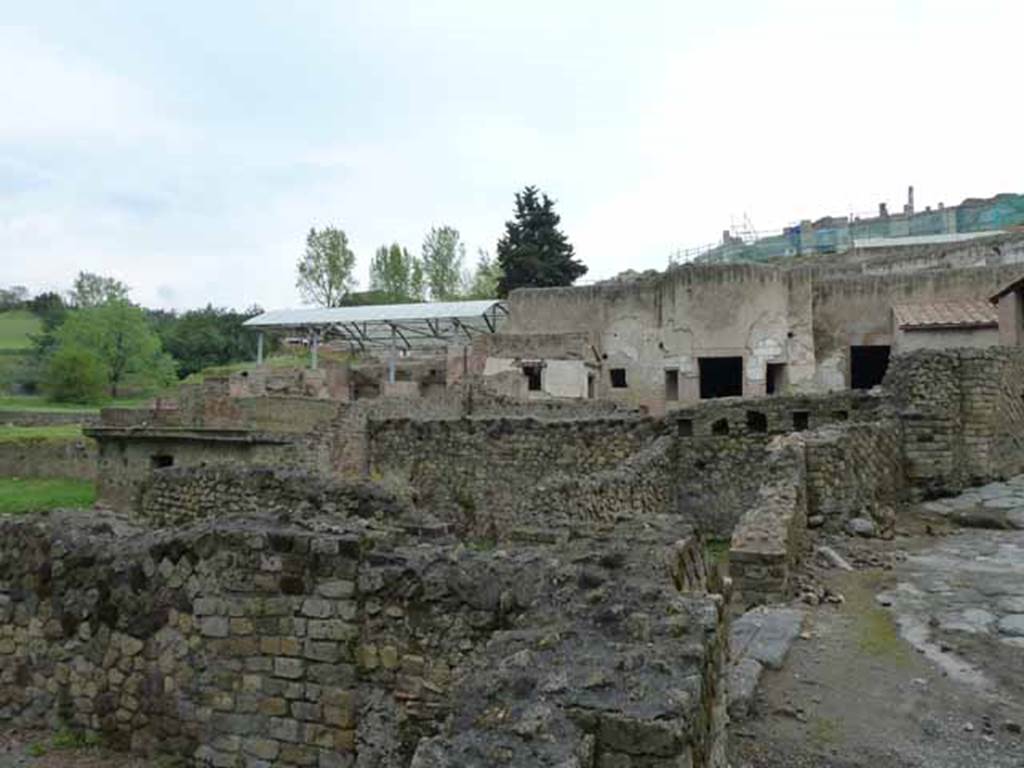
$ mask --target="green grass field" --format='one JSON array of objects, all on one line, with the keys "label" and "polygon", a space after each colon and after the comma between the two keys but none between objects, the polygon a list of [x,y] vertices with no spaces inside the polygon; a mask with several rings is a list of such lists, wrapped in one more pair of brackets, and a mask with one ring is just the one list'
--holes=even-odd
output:
[{"label": "green grass field", "polygon": [[0,350],[25,350],[31,346],[30,336],[40,332],[42,328],[40,319],[27,310],[13,310],[0,313]]},{"label": "green grass field", "polygon": [[20,426],[0,425],[0,443],[17,442],[23,440],[73,440],[83,438],[81,427],[75,423],[66,425],[40,426]]},{"label": "green grass field", "polygon": [[95,490],[92,482],[66,479],[34,478],[0,478],[0,514],[21,514],[63,507],[91,507],[95,500]]},{"label": "green grass field", "polygon": [[103,406],[94,406],[71,403],[61,403],[48,400],[38,395],[1,395],[0,400],[0,412],[8,411],[59,412],[70,412],[94,415],[104,406],[117,406],[132,407],[142,405],[153,399],[149,396],[121,398],[104,403]]}]

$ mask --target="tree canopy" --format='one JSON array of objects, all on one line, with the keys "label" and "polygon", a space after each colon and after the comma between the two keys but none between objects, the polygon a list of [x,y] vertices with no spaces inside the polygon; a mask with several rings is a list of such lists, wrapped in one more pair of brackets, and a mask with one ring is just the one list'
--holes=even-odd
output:
[{"label": "tree canopy", "polygon": [[485,299],[498,297],[498,284],[502,275],[500,268],[495,260],[491,258],[487,251],[479,248],[477,262],[474,272],[467,277],[464,293],[466,299]]},{"label": "tree canopy", "polygon": [[54,335],[55,347],[54,358],[66,361],[71,366],[72,354],[83,351],[92,356],[101,367],[111,397],[118,396],[120,388],[130,379],[138,385],[167,384],[173,377],[173,360],[162,351],[160,339],[148,324],[143,310],[124,300],[112,300],[97,306],[78,309],[69,313]]},{"label": "tree canopy", "polygon": [[178,375],[184,377],[212,366],[219,366],[242,360],[254,359],[256,355],[256,335],[243,328],[244,322],[259,313],[257,307],[242,313],[209,305],[202,309],[191,310],[179,315],[164,319],[157,325],[157,331],[162,341],[164,349],[174,358]]},{"label": "tree canopy", "polygon": [[382,246],[378,248],[370,264],[370,292],[380,297],[381,303],[401,303],[418,302],[423,300],[425,290],[423,264],[396,242],[389,246]]},{"label": "tree canopy", "polygon": [[502,275],[498,282],[498,295],[505,298],[511,290],[522,287],[553,287],[570,285],[587,272],[587,267],[575,258],[574,248],[559,228],[560,216],[554,212],[554,202],[534,186],[526,186],[522,192],[516,194],[516,208],[513,220],[506,222],[506,231],[497,244],[497,259]]},{"label": "tree canopy", "polygon": [[430,294],[430,301],[446,301],[458,299],[462,291],[463,277],[462,272],[466,246],[461,242],[459,231],[450,226],[432,227],[424,241],[422,248],[422,265],[426,284]]},{"label": "tree canopy", "polygon": [[320,230],[312,228],[307,236],[305,253],[297,263],[298,278],[296,284],[304,302],[317,304],[327,307],[341,306],[345,298],[355,288],[355,280],[352,273],[355,265],[355,255],[349,246],[347,236],[343,230],[331,226]]},{"label": "tree canopy", "polygon": [[79,271],[70,294],[70,302],[72,306],[79,308],[95,307],[111,301],[127,300],[130,289],[126,284],[114,278],[83,271]]}]

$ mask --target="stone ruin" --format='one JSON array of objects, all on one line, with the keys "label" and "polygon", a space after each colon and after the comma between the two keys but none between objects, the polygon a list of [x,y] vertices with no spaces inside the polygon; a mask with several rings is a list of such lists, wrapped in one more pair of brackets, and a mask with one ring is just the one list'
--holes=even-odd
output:
[{"label": "stone ruin", "polygon": [[338,486],[331,493],[346,503],[333,514],[212,516],[157,530],[110,514],[54,513],[50,518],[4,522],[0,566],[0,719],[17,726],[82,729],[103,734],[108,743],[145,755],[177,755],[185,764],[223,766],[414,766],[421,768],[462,765],[613,766],[725,766],[725,597],[710,588],[700,540],[670,520],[576,529],[571,543],[482,547],[451,535],[443,524],[423,518],[393,498]]},{"label": "stone ruin", "polygon": [[[881,536],[891,529],[895,508],[908,499],[939,495],[1024,471],[1024,351],[998,349],[922,351],[894,359],[882,392],[723,400],[654,416],[625,411],[477,400],[469,410],[464,398],[404,410],[398,403],[304,403],[283,395],[230,402],[249,419],[241,425],[222,408],[193,402],[190,414],[111,414],[93,432],[100,443],[101,488],[118,512],[58,513],[3,522],[0,543],[0,719],[12,726],[84,729],[141,755],[177,757],[183,764],[222,766],[558,766],[562,768],[724,768],[729,613],[790,597],[793,574],[815,529],[868,528]],[[729,573],[706,560],[705,536],[729,541]]]}]

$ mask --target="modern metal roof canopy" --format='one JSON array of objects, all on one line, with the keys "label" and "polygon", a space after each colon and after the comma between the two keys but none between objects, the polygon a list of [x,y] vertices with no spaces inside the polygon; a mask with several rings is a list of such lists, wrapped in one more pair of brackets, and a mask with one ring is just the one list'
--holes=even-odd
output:
[{"label": "modern metal roof canopy", "polygon": [[491,299],[472,301],[361,306],[270,311],[250,319],[243,325],[258,330],[275,330],[317,334],[321,338],[340,338],[361,349],[400,346],[405,348],[437,346],[460,339],[467,341],[477,334],[496,332],[499,320],[506,316],[507,308],[503,302]]}]

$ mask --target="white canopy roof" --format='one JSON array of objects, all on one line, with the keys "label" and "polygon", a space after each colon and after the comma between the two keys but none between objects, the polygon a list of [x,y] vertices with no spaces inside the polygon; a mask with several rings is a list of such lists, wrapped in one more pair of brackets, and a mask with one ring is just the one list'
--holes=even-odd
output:
[{"label": "white canopy roof", "polygon": [[505,304],[497,299],[470,301],[360,306],[268,311],[245,322],[245,326],[255,329],[318,333],[322,339],[330,336],[342,338],[361,348],[397,345],[405,348],[442,345],[457,339],[470,340],[474,334],[496,332],[499,321],[508,313]]}]

